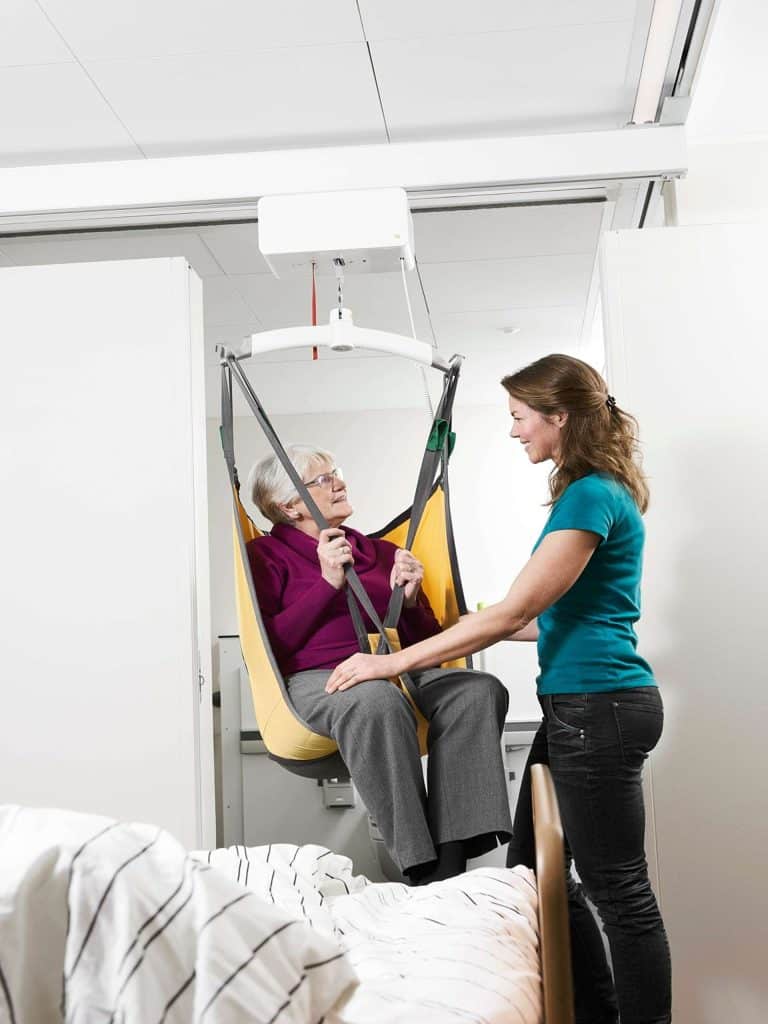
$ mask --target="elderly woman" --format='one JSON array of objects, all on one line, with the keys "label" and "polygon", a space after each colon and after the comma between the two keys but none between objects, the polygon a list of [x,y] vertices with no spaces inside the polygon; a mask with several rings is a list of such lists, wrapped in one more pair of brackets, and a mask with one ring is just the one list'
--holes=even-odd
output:
[{"label": "elderly woman", "polygon": [[404,585],[404,608],[397,628],[404,648],[441,631],[422,589],[423,567],[410,553],[386,541],[372,539],[342,524],[353,514],[346,485],[331,453],[305,445],[292,445],[286,451],[330,527],[321,532],[275,456],[266,457],[251,470],[248,489],[256,506],[274,525],[271,533],[249,543],[248,552],[265,626],[296,711],[315,732],[334,738],[364,803],[378,825],[388,849],[413,885],[448,877],[465,871],[467,861],[510,839],[511,823],[500,744],[508,702],[507,691],[495,676],[476,671],[438,668],[414,673],[415,701],[428,723],[428,785],[425,791],[415,719],[407,698],[388,678],[378,678],[344,692],[327,692],[326,685],[334,667],[359,649],[345,594],[344,565],[353,565],[379,616],[383,619],[393,586]]}]

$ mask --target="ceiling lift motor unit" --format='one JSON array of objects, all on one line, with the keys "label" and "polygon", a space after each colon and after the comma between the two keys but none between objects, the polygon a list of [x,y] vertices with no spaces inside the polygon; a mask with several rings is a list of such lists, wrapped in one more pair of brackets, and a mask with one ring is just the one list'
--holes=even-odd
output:
[{"label": "ceiling lift motor unit", "polygon": [[275,276],[281,278],[298,273],[308,275],[314,266],[319,275],[335,274],[340,259],[345,273],[399,272],[402,258],[407,271],[415,267],[413,225],[406,193],[403,188],[379,188],[344,191],[263,196],[258,202],[259,248]]},{"label": "ceiling lift motor unit", "polygon": [[[415,267],[412,220],[405,190],[400,188],[375,189],[306,194],[264,196],[258,201],[259,248],[276,277],[300,274],[313,281],[315,273],[335,274],[339,282],[339,304],[331,310],[328,324],[270,330],[252,334],[239,358],[246,358],[272,351],[311,346],[315,349],[322,346],[341,352],[364,348],[410,358],[420,364],[448,371],[450,362],[431,345],[416,339],[404,271]],[[348,273],[401,272],[412,329],[412,337],[355,326],[350,310],[343,307],[341,285],[344,275]]]}]

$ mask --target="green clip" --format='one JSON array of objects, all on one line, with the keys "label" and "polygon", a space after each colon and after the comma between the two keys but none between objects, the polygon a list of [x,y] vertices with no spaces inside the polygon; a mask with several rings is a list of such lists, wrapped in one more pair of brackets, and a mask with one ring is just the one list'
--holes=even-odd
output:
[{"label": "green clip", "polygon": [[431,433],[426,446],[426,450],[436,452],[442,450],[445,446],[447,438],[449,456],[452,453],[455,445],[456,437],[455,432],[449,430],[449,425],[447,420],[439,419],[434,421]]}]

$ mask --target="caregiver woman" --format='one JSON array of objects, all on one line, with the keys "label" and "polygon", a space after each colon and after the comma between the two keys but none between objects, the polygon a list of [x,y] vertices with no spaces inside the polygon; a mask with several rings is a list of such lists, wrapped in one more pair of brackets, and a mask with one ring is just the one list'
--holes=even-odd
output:
[{"label": "caregiver woman", "polygon": [[[554,780],[567,843],[585,892],[598,909],[610,947],[613,975],[608,966],[599,932],[579,886],[568,876],[577,1024],[667,1024],[670,1020],[670,956],[665,930],[649,881],[644,850],[644,810],[640,776],[644,760],[662,734],[663,705],[650,666],[636,651],[644,528],[641,516],[648,506],[648,487],[639,467],[636,421],[618,407],[601,376],[585,362],[565,355],[550,355],[503,379],[513,423],[511,435],[523,445],[532,464],[551,460],[549,517],[530,558],[501,602],[468,617],[444,632],[389,656],[355,655],[339,664],[328,681],[328,692],[346,689],[363,681],[430,666],[485,648],[505,637],[537,640],[540,673],[536,682],[544,719],[533,743],[529,763],[548,763]],[[525,772],[507,863],[534,865],[531,819],[530,771]]]}]

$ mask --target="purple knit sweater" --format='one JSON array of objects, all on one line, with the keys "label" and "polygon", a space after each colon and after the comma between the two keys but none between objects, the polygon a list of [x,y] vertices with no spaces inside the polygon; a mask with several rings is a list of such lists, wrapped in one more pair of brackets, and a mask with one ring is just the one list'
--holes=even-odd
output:
[{"label": "purple knit sweater", "polygon": [[[322,577],[317,554],[317,541],[293,526],[277,523],[270,533],[250,542],[247,547],[260,607],[272,648],[281,670],[285,676],[307,669],[329,669],[359,650],[344,590],[337,590]],[[344,530],[354,557],[354,567],[379,616],[383,619],[391,593],[389,578],[397,547],[388,541],[372,539],[346,526]],[[440,632],[440,627],[424,594],[420,593],[417,603],[412,609],[404,607],[398,626],[402,646],[407,646]],[[376,631],[366,614],[362,612],[369,633]]]}]

